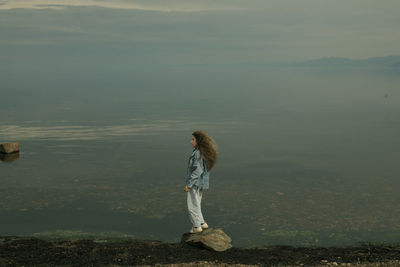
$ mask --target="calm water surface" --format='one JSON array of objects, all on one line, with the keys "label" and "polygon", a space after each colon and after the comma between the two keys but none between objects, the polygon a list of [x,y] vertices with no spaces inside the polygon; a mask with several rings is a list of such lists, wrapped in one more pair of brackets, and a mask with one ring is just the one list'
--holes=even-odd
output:
[{"label": "calm water surface", "polygon": [[3,86],[2,99],[8,99],[0,109],[0,142],[19,141],[21,146],[19,158],[9,162],[0,160],[0,235],[69,235],[126,236],[175,242],[191,227],[186,210],[185,177],[187,160],[192,150],[190,145],[191,131],[202,129],[210,133],[218,143],[220,156],[210,178],[210,189],[203,194],[203,212],[209,225],[222,228],[232,237],[234,246],[284,244],[305,246],[312,245],[346,245],[361,242],[398,242],[400,238],[399,160],[400,156],[400,81],[392,76],[340,72],[326,73],[288,69],[246,71],[246,77],[239,77],[240,69],[221,70],[217,76],[213,71],[173,69],[153,81],[146,77],[133,80],[126,75],[116,82],[105,83],[108,77],[82,82],[75,88],[65,82],[58,88],[55,80],[47,80],[39,85],[16,80]]}]

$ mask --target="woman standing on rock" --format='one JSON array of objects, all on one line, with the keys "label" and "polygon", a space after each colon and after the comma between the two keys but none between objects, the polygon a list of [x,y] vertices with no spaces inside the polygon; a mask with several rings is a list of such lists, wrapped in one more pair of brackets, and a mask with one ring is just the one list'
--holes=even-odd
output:
[{"label": "woman standing on rock", "polygon": [[209,172],[216,163],[217,155],[217,147],[215,141],[208,134],[203,131],[194,131],[192,135],[191,143],[194,149],[188,161],[188,167],[186,181],[186,186],[184,190],[187,194],[187,201],[189,216],[191,222],[193,226],[189,233],[196,233],[201,232],[208,227],[207,223],[204,220],[201,209],[201,202],[203,190],[209,188]]}]

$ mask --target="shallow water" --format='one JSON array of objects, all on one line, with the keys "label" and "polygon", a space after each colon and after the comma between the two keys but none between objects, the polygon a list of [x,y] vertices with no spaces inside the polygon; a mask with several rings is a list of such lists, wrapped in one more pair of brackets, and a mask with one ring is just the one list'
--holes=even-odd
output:
[{"label": "shallow water", "polygon": [[127,236],[176,242],[191,227],[186,210],[186,196],[183,192],[187,160],[192,150],[190,143],[191,131],[202,129],[210,133],[219,145],[219,159],[210,176],[210,188],[203,196],[203,213],[209,225],[222,228],[232,237],[234,246],[289,244],[294,245],[346,245],[361,242],[398,242],[400,235],[400,208],[398,171],[400,119],[400,81],[396,77],[368,73],[320,72],[295,69],[245,69],[239,68],[214,70],[190,68],[162,71],[156,80],[129,80],[128,76],[105,86],[106,77],[79,83],[79,89],[55,88],[51,79],[39,86],[15,80],[3,89],[2,98],[8,100],[0,109],[0,142],[19,141],[21,148],[19,158],[11,162],[0,161],[0,235],[33,235],[41,236],[94,234],[110,236]]}]

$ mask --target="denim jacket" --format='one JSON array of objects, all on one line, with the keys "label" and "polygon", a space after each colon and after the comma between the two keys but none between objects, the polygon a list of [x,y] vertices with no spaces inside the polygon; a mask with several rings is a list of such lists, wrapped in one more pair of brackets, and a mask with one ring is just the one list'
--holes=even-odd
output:
[{"label": "denim jacket", "polygon": [[194,186],[196,186],[200,188],[201,189],[208,189],[209,187],[209,173],[206,166],[204,158],[200,157],[200,152],[198,148],[194,149],[192,154],[189,158],[188,162],[188,166],[186,180],[186,184],[190,189]]}]

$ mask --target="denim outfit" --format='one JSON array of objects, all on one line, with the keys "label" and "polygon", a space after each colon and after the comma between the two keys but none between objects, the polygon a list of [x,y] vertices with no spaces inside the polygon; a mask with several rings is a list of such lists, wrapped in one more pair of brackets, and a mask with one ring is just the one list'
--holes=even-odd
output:
[{"label": "denim outfit", "polygon": [[190,189],[187,193],[187,202],[190,221],[191,221],[194,227],[200,227],[204,220],[201,210],[201,202],[203,190],[209,188],[209,173],[207,170],[205,162],[203,158],[200,158],[200,152],[196,147],[193,152],[188,161],[188,167],[186,179],[186,184]]}]

